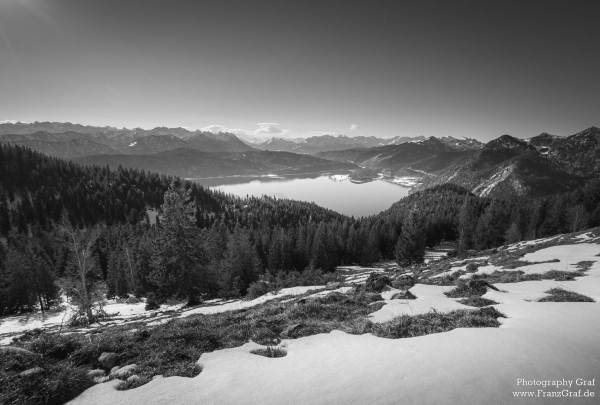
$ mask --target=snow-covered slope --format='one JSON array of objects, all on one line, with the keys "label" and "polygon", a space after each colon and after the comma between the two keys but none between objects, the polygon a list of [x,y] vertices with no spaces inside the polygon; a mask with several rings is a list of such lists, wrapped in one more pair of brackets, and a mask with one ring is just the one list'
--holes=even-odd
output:
[{"label": "snow-covered slope", "polygon": [[[286,348],[287,356],[280,358],[267,358],[249,353],[260,346],[251,342],[241,347],[203,354],[198,362],[204,369],[196,378],[169,377],[155,380],[141,387],[127,391],[116,391],[117,381],[96,385],[75,399],[72,404],[342,404],[530,404],[536,403],[585,404],[597,403],[600,365],[600,263],[595,260],[585,276],[572,281],[532,281],[499,285],[502,291],[488,293],[484,296],[500,303],[494,306],[506,315],[500,328],[455,329],[449,332],[396,340],[380,338],[369,335],[350,335],[340,331],[283,341],[280,345]],[[525,258],[529,262],[552,257],[565,264],[594,259],[600,260],[600,245],[583,239],[581,244],[548,247]],[[556,286],[595,298],[595,303],[558,303],[530,301],[545,296],[545,291]],[[440,294],[449,287],[433,286],[417,286],[414,294],[431,299],[431,308],[455,301]],[[595,397],[543,398],[544,393],[582,395],[593,392]],[[518,392],[533,393],[523,398]]]}]

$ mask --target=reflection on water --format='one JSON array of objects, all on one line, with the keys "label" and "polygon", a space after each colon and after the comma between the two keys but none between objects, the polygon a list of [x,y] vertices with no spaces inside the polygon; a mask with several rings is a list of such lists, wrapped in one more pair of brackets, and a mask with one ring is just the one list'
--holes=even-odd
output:
[{"label": "reflection on water", "polygon": [[319,205],[347,215],[360,216],[366,216],[376,214],[388,208],[394,203],[409,193],[410,188],[404,187],[379,180],[362,184],[353,183],[348,180],[340,180],[337,175],[335,181],[327,175],[319,174],[310,175],[270,177],[233,177],[198,179],[191,179],[203,185],[229,193],[244,197],[248,195],[260,196],[264,195],[313,202]]}]

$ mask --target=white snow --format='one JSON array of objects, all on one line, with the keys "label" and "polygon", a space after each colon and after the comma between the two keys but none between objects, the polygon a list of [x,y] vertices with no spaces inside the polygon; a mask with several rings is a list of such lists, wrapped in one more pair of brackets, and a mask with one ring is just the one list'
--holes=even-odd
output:
[{"label": "white snow", "polygon": [[238,300],[226,303],[222,305],[196,308],[183,312],[180,317],[185,317],[196,314],[212,314],[243,309],[258,305],[271,300],[287,296],[301,295],[312,290],[322,289],[326,286],[302,286],[300,287],[294,287],[281,289],[276,293],[269,293],[257,298],[253,300]]},{"label": "white snow", "polygon": [[[117,303],[111,300],[103,309],[109,314],[119,314],[118,316],[112,317],[110,321],[119,324],[125,323],[132,318],[153,313],[159,313],[170,310],[179,312],[143,319],[151,326],[166,322],[174,317],[185,317],[196,314],[212,314],[243,309],[258,305],[271,300],[287,296],[300,295],[312,290],[324,289],[325,286],[305,286],[280,289],[277,293],[270,293],[252,300],[233,300],[215,302],[218,305],[197,307],[192,309],[181,311],[183,303],[179,303],[171,305],[164,305],[157,311],[146,311],[144,302],[132,304]],[[50,312],[44,316],[40,313],[32,315],[19,315],[0,319],[0,335],[11,335],[1,339],[0,344],[10,344],[15,334],[38,328],[56,327],[67,322],[72,311],[71,307],[64,306],[60,309]],[[91,327],[97,327],[102,326],[98,324]]]},{"label": "white snow", "polygon": [[134,146],[138,143],[135,141],[133,142],[128,146],[130,147]]},{"label": "white snow", "polygon": [[[397,340],[374,337],[370,334],[350,335],[340,331],[284,341],[279,345],[287,350],[287,357],[267,358],[248,353],[261,346],[251,342],[241,347],[202,354],[198,362],[204,369],[196,378],[171,377],[154,380],[144,386],[128,391],[115,391],[118,381],[95,385],[71,402],[78,405],[159,404],[371,404],[511,404],[558,403],[596,404],[599,393],[597,386],[577,386],[575,380],[582,379],[597,382],[600,368],[600,349],[597,342],[600,332],[600,303],[542,303],[525,301],[542,297],[547,289],[558,286],[582,293],[600,301],[600,266],[596,262],[589,271],[589,276],[568,282],[536,281],[501,285],[504,292],[490,292],[484,296],[498,301],[497,309],[507,315],[500,328],[472,328]],[[423,308],[427,300],[434,308],[449,310],[452,306],[465,307],[441,296],[442,287],[417,285],[411,291],[422,298],[411,301],[411,308]],[[513,391],[560,391],[565,388],[573,392],[591,390],[597,397],[570,399],[514,398]],[[535,380],[573,380],[572,387],[547,387],[518,385],[518,379]],[[576,260],[559,246],[537,255],[565,260]],[[588,245],[587,249],[576,253],[588,256],[598,251],[599,245]],[[402,313],[407,304],[397,303],[397,313]],[[391,300],[385,308],[402,300]]]},{"label": "white snow", "polygon": [[340,181],[344,181],[349,179],[349,175],[343,175],[340,174],[336,175],[330,175],[329,178],[330,179],[337,182]]},{"label": "white snow", "polygon": [[515,166],[514,164],[502,169],[501,169],[496,173],[488,180],[480,184],[473,189],[473,192],[481,197],[485,197],[499,184],[507,178],[514,170]]},{"label": "white snow", "polygon": [[392,183],[393,183],[406,187],[414,187],[420,184],[419,182],[420,178],[416,177],[405,176],[403,177],[386,178],[385,181]]},{"label": "white snow", "polygon": [[[500,303],[494,306],[508,317],[500,318],[501,328],[468,328],[413,338],[395,339],[378,338],[370,334],[352,335],[339,331],[283,341],[279,346],[287,350],[287,357],[267,358],[249,353],[262,346],[250,342],[242,346],[203,354],[198,361],[204,370],[195,378],[174,377],[160,378],[133,390],[117,391],[118,380],[94,386],[69,403],[77,405],[132,404],[164,405],[211,404],[257,404],[272,405],[299,404],[377,404],[512,404],[557,403],[596,404],[600,391],[597,387],[600,367],[600,244],[580,243],[546,248],[523,256],[525,261],[536,262],[558,259],[553,265],[571,265],[581,261],[594,261],[586,275],[571,281],[532,281],[497,285],[503,292],[490,291],[483,296]],[[418,298],[414,300],[390,300],[396,290],[389,288],[383,294],[387,305],[369,316],[373,322],[383,322],[398,315],[469,308],[442,294],[451,288],[418,284],[410,290]],[[580,293],[595,299],[596,303],[535,303],[552,287],[559,287]],[[545,391],[592,391],[595,398],[547,399],[536,397],[515,399],[513,393],[519,391],[538,393],[538,389]],[[572,387],[518,386],[518,379],[533,380],[573,380]],[[304,292],[313,287],[280,290],[278,296]],[[587,386],[576,385],[577,379],[593,381],[597,385]],[[477,270],[488,271],[494,266],[484,266]]]},{"label": "white snow", "polygon": [[[433,310],[444,312],[460,309],[471,308],[464,305],[457,303],[455,299],[449,298],[442,293],[448,291],[455,287],[444,287],[432,285],[417,284],[409,290],[418,298],[411,300],[404,300],[398,299],[392,300],[388,300],[385,305],[379,310],[369,315],[369,319],[373,322],[379,323],[388,321],[398,316],[405,315],[417,315],[427,313]],[[390,294],[382,295],[384,298],[390,296],[399,291],[399,289]]]},{"label": "white snow", "polygon": [[[59,309],[48,311],[44,314],[40,312],[26,315],[18,315],[2,318],[0,318],[0,335],[19,333],[38,328],[46,328],[60,326],[62,323],[66,325],[74,309],[65,303]],[[120,323],[129,318],[149,313],[145,308],[145,303],[143,302],[132,304],[119,303],[115,301],[109,301],[103,308],[108,314],[115,315],[116,323]],[[9,344],[11,339],[5,343],[0,342],[0,344]],[[171,308],[164,306],[163,310]],[[66,302],[64,296],[62,302]]]},{"label": "white snow", "polygon": [[486,266],[482,266],[477,269],[474,273],[470,273],[460,276],[461,279],[466,279],[470,278],[475,274],[481,275],[494,273],[496,271],[503,271],[502,267],[500,267],[493,265],[488,265]]},{"label": "white snow", "polygon": [[[19,333],[38,328],[56,326],[67,322],[70,311],[71,310],[64,309],[60,310],[47,311],[45,314],[38,313],[26,315],[22,315],[5,317],[0,319],[0,335],[8,334]],[[7,344],[12,340],[12,338],[5,342],[2,339],[2,343]]]},{"label": "white snow", "polygon": [[584,261],[592,261],[596,262],[600,260],[600,245],[596,244],[578,244],[576,245],[563,245],[546,248],[523,256],[522,260],[532,262],[543,262],[558,259],[560,262],[544,263],[540,263],[520,267],[517,269],[523,271],[527,274],[532,273],[544,273],[552,270],[573,271],[579,269],[575,264]]},{"label": "white snow", "polygon": [[544,243],[549,242],[562,237],[562,235],[557,235],[552,237],[551,237],[532,240],[519,242],[514,244],[509,245],[509,246],[505,249],[510,251],[513,250],[517,250],[525,246],[533,246]]}]

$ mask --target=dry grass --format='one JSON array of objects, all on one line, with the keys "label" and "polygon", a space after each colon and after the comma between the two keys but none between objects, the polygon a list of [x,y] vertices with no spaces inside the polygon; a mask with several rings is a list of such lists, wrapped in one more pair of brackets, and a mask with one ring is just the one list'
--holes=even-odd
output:
[{"label": "dry grass", "polygon": [[540,302],[596,302],[591,298],[581,294],[559,288],[552,288],[544,293],[551,294],[536,301]]},{"label": "dry grass", "polygon": [[473,296],[460,300],[457,301],[457,302],[464,305],[475,307],[484,307],[498,304],[498,302],[492,300],[477,296]]},{"label": "dry grass", "polygon": [[265,349],[259,349],[250,351],[250,353],[259,355],[270,358],[278,358],[283,357],[287,355],[287,351],[285,349],[277,347],[269,346]]},{"label": "dry grass", "polygon": [[[61,335],[38,331],[27,334],[16,344],[35,353],[31,358],[21,355],[2,353],[0,379],[3,389],[0,395],[0,404],[55,404],[64,403],[92,385],[86,375],[88,370],[101,367],[97,360],[102,352],[115,352],[118,356],[117,365],[137,364],[138,380],[122,384],[118,389],[129,389],[148,383],[155,375],[192,377],[202,372],[196,363],[203,353],[240,346],[251,340],[268,347],[255,353],[269,357],[282,357],[284,350],[273,346],[280,342],[282,332],[294,324],[293,331],[286,336],[291,339],[339,330],[352,334],[373,333],[377,336],[389,338],[409,337],[446,331],[459,327],[483,327],[498,326],[495,313],[469,310],[455,311],[447,314],[433,313],[413,317],[404,316],[383,324],[372,324],[366,316],[384,306],[379,294],[358,291],[351,294],[331,293],[323,297],[311,297],[285,302],[272,301],[255,307],[233,312],[210,315],[195,315],[182,319],[173,319],[162,325],[150,327],[141,323],[124,327],[113,327],[92,335],[71,334]],[[23,378],[17,373],[35,366],[44,368],[46,372]]]}]

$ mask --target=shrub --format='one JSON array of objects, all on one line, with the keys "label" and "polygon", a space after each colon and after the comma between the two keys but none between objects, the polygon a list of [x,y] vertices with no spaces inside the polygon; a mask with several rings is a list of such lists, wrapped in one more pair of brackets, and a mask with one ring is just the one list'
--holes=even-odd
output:
[{"label": "shrub", "polygon": [[365,290],[368,292],[381,292],[385,287],[391,285],[391,281],[389,277],[385,275],[380,274],[373,272],[369,276],[365,282]]},{"label": "shrub", "polygon": [[458,279],[456,283],[456,287],[449,291],[443,293],[450,298],[468,298],[474,296],[480,296],[484,295],[487,291],[486,283],[477,276],[473,276],[471,279],[467,280]]},{"label": "shrub", "polygon": [[475,263],[470,263],[466,265],[466,270],[468,273],[472,273],[476,272],[479,267],[479,264]]},{"label": "shrub", "polygon": [[399,292],[395,294],[390,298],[393,299],[400,299],[411,300],[416,299],[416,295],[415,297],[410,291],[406,291],[404,292]]},{"label": "shrub", "polygon": [[[25,356],[19,353],[7,352],[0,352],[0,362],[3,366],[0,370],[0,403],[5,404],[62,404],[73,398],[93,384],[87,376],[87,369],[76,367],[67,362],[58,362],[54,359],[40,356]],[[44,371],[26,376],[18,376],[21,372],[35,367],[41,367]]]},{"label": "shrub", "polygon": [[151,292],[147,295],[146,301],[145,310],[154,310],[160,308],[160,304],[158,299],[155,293]]},{"label": "shrub", "polygon": [[247,293],[247,298],[252,299],[257,298],[268,293],[272,290],[268,282],[261,280],[250,283]]}]

